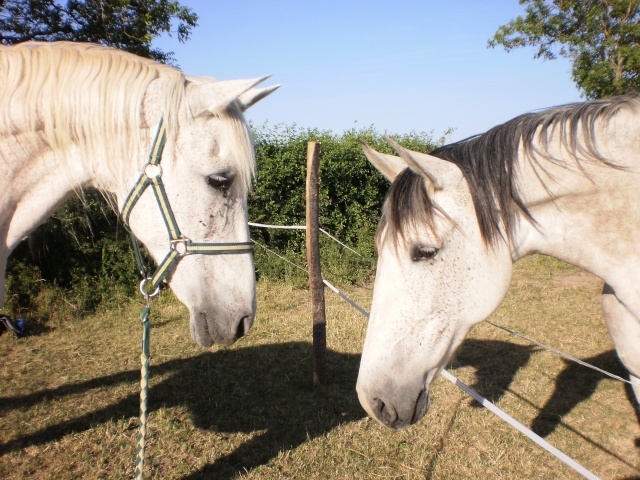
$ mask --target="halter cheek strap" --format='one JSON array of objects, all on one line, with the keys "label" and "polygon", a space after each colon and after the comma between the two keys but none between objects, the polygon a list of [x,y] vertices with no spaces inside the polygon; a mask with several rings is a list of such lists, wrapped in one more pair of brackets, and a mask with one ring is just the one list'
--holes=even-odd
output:
[{"label": "halter cheek strap", "polygon": [[[162,281],[179,258],[186,255],[197,254],[211,255],[252,253],[254,249],[253,241],[228,243],[193,242],[181,233],[174,216],[162,180],[162,169],[160,163],[166,140],[166,129],[162,117],[153,143],[148,162],[145,166],[141,175],[129,193],[124,203],[121,214],[123,221],[131,233],[135,257],[144,280],[140,286],[144,296],[150,294],[146,289],[146,283],[150,281],[150,288],[151,292],[157,289]],[[152,188],[169,236],[169,251],[152,275],[148,277],[141,257],[138,243],[129,226],[129,219],[133,208],[150,184]]]},{"label": "halter cheek strap", "polygon": [[[143,474],[148,412],[147,404],[149,369],[149,347],[150,325],[148,321],[150,298],[156,295],[160,284],[177,260],[183,256],[193,254],[202,254],[209,255],[251,253],[254,249],[253,242],[219,243],[196,243],[181,234],[169,203],[162,180],[161,156],[166,142],[166,132],[164,123],[161,117],[148,161],[141,175],[127,196],[121,213],[124,224],[130,231],[136,260],[143,278],[140,289],[146,301],[146,306],[143,310],[141,316],[143,327],[142,353],[140,421],[136,461],[135,480],[143,480]],[[140,252],[138,243],[129,226],[129,220],[132,210],[149,185],[152,186],[161,214],[166,226],[169,238],[169,251],[160,263],[152,276],[148,277]],[[152,287],[147,290],[149,281]]]}]

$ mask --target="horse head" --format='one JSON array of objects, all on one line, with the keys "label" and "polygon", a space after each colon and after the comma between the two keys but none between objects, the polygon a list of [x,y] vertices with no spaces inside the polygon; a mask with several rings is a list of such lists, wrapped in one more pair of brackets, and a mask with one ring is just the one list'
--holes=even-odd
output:
[{"label": "horse head", "polygon": [[400,157],[382,154],[363,144],[365,154],[371,163],[393,183],[386,198],[376,241],[379,255],[371,311],[357,384],[357,391],[361,404],[370,415],[383,424],[396,429],[402,429],[418,421],[426,413],[429,403],[429,385],[438,375],[471,327],[489,316],[505,297],[510,282],[512,263],[509,250],[504,242],[490,246],[483,240],[468,183],[460,169],[453,163],[425,154],[407,150],[390,140]]},{"label": "horse head", "polygon": [[[156,262],[161,263],[170,248],[162,210],[170,209],[186,242],[202,244],[245,244],[250,242],[248,225],[247,198],[255,167],[254,153],[249,132],[242,112],[278,87],[254,88],[263,78],[249,80],[217,81],[207,78],[188,78],[185,85],[183,112],[164,121],[177,122],[162,154],[161,171],[168,207],[155,199],[149,188],[145,191],[131,210],[128,222],[134,235],[144,244]],[[167,275],[168,283],[178,298],[189,308],[191,334],[195,341],[206,348],[214,343],[230,344],[245,334],[252,325],[256,307],[253,256],[245,250],[241,253],[218,255],[184,255]],[[146,95],[149,106],[144,112],[154,112],[155,95]],[[119,192],[118,199],[121,206],[125,203],[126,192]]]}]

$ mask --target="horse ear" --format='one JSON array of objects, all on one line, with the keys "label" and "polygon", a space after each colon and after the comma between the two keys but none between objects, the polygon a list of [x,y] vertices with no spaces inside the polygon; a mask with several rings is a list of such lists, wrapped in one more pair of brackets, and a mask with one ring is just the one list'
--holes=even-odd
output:
[{"label": "horse ear", "polygon": [[393,155],[389,155],[378,152],[362,141],[359,142],[365,155],[372,165],[384,176],[392,183],[400,172],[407,167],[407,166],[401,158]]},{"label": "horse ear", "polygon": [[443,190],[446,186],[458,184],[463,179],[463,175],[461,171],[454,163],[426,154],[409,150],[403,147],[396,142],[386,136],[385,141],[389,142],[409,168],[426,179],[430,186],[429,190]]},{"label": "horse ear", "polygon": [[238,101],[242,110],[245,111],[259,101],[279,88],[282,85],[278,84],[273,86],[262,88],[252,88],[242,94],[238,97]]},{"label": "horse ear", "polygon": [[[270,76],[259,77],[261,78],[221,81],[212,81],[208,79],[201,80],[197,78],[187,78],[187,82],[186,87],[189,106],[194,117],[199,115],[204,112],[217,112],[224,109],[236,100],[240,100],[242,95],[253,89],[253,87],[268,78]],[[253,100],[254,103],[271,92],[267,92],[260,97]],[[249,98],[252,98],[259,95],[250,95]]]}]

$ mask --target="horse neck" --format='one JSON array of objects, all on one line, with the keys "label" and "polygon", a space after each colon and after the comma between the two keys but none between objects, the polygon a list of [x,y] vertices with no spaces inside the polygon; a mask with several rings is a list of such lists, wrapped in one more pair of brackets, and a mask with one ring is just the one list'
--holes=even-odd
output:
[{"label": "horse neck", "polygon": [[[0,195],[0,234],[4,244],[10,252],[28,234],[54,212],[57,207],[89,181],[88,175],[80,162],[60,162],[58,158],[54,158],[53,153],[40,142],[28,139],[26,135],[18,135],[0,140],[0,174],[3,179],[4,188]],[[78,152],[68,152],[67,157],[80,154]],[[31,144],[33,148],[24,148],[24,144]]]},{"label": "horse neck", "polygon": [[64,151],[55,153],[37,134],[19,133],[13,136],[0,137],[0,174],[8,186],[0,195],[0,236],[4,237],[4,243],[10,251],[37,226],[42,223],[66,200],[84,187],[90,186],[123,198],[136,180],[149,153],[151,137],[162,114],[162,79],[155,79],[147,88],[142,107],[143,115],[140,136],[143,144],[130,157],[133,161],[118,157],[116,166],[107,165],[107,161],[115,159],[108,155],[110,143],[118,140],[104,137],[101,141],[105,144],[103,155],[94,154],[81,145],[69,144]]},{"label": "horse neck", "polygon": [[536,172],[529,162],[520,162],[518,183],[523,186],[522,193],[524,203],[534,220],[518,209],[516,213],[516,230],[512,236],[511,252],[514,260],[533,253],[546,254],[582,268],[609,282],[615,281],[625,259],[619,252],[621,243],[629,243],[629,251],[637,250],[635,244],[640,228],[636,227],[640,218],[635,218],[635,193],[640,187],[639,176],[626,170],[616,169],[598,162],[582,162],[583,171],[576,167],[574,162],[572,167],[546,164],[547,173]]}]

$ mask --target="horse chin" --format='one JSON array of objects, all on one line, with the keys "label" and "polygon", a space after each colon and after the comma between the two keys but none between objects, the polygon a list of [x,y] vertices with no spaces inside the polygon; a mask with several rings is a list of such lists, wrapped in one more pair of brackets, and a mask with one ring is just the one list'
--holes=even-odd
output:
[{"label": "horse chin", "polygon": [[253,324],[253,314],[241,316],[239,315],[237,319],[228,319],[224,321],[217,315],[211,312],[196,310],[191,310],[190,321],[191,336],[196,343],[205,348],[210,348],[214,343],[220,345],[230,345],[246,334]]}]

